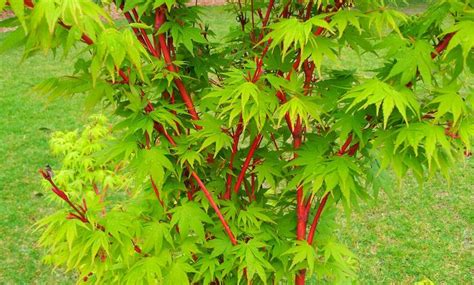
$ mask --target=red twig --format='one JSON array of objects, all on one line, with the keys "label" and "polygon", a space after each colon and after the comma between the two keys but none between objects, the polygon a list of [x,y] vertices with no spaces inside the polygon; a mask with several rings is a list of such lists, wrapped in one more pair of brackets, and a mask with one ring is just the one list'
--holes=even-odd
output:
[{"label": "red twig", "polygon": [[315,1],[311,0],[308,4],[306,8],[306,12],[305,19],[308,20],[311,16],[311,14],[314,2]]},{"label": "red twig", "polygon": [[291,0],[288,0],[284,7],[282,12],[281,15],[282,18],[288,18],[290,14],[289,11],[290,6],[292,2]]},{"label": "red twig", "polygon": [[24,4],[26,7],[33,8],[34,4],[33,4],[32,0],[24,0]]},{"label": "red twig", "polygon": [[[145,48],[148,48],[146,43],[143,37],[140,33],[138,29],[134,27],[132,27],[132,29],[134,32],[137,38],[142,44]],[[124,12],[124,15],[127,20],[130,24],[134,23],[134,21],[130,13],[128,12]],[[123,7],[120,8],[123,9]]]},{"label": "red twig", "polygon": [[312,223],[308,236],[307,240],[309,244],[312,244],[314,237],[315,232],[321,216],[321,214],[326,204],[327,200],[329,196],[329,193],[327,193],[321,200],[320,204],[319,205],[315,216]]},{"label": "red twig", "polygon": [[349,156],[353,156],[355,153],[359,148],[359,142],[357,142],[357,143],[350,147],[347,153],[348,153]]},{"label": "red twig", "polygon": [[[196,172],[192,171],[191,175],[196,181],[216,213],[224,228],[232,244],[235,245],[237,244],[237,241],[227,222],[223,216],[219,208],[215,202],[212,196],[200,178]],[[162,126],[158,124],[154,125],[159,132],[164,134],[167,139],[171,144],[171,145],[176,146],[176,143],[172,137],[168,134],[166,132]]]},{"label": "red twig", "polygon": [[241,134],[242,134],[243,128],[243,122],[241,117],[240,119],[235,132],[233,135],[233,142],[231,154],[229,162],[229,173],[227,174],[226,187],[226,191],[223,198],[226,199],[230,199],[230,198],[232,194],[231,188],[233,177],[232,173],[233,169],[233,163],[238,150],[238,146]]},{"label": "red twig", "polygon": [[337,155],[340,156],[344,155],[346,153],[347,149],[352,141],[353,137],[352,132],[348,137],[343,145],[338,152]]},{"label": "red twig", "polygon": [[152,187],[158,200],[162,207],[164,207],[164,203],[160,196],[159,190],[158,189],[152,177],[150,177],[150,182],[151,180]]},{"label": "red twig", "polygon": [[[193,120],[199,120],[199,116],[196,111],[192,100],[188,92],[180,78],[175,77],[174,80],[175,83],[187,108],[188,112],[191,116]],[[170,51],[167,45],[165,35],[162,33],[158,34],[158,38],[162,54],[166,64],[167,64],[167,69],[172,72],[176,74],[177,70],[172,61]],[[165,20],[165,11],[162,7],[156,9],[155,20],[155,27],[157,31],[164,24]],[[195,127],[199,129],[201,127],[197,126]]]},{"label": "red twig", "polygon": [[267,8],[265,16],[262,22],[262,28],[265,29],[268,23],[271,14],[272,8],[273,10],[275,0],[270,0]]},{"label": "red twig", "polygon": [[[147,47],[149,52],[154,56],[158,58],[159,56],[159,55],[153,46],[146,32],[142,27],[140,30],[140,31],[143,38],[145,42],[146,47]],[[140,23],[141,22],[139,18],[139,16],[135,8],[131,10],[134,15],[136,23]]]},{"label": "red twig", "polygon": [[46,180],[51,184],[52,188],[51,190],[60,198],[68,204],[77,214],[77,215],[73,214],[73,216],[77,217],[78,216],[81,221],[85,223],[89,223],[89,221],[85,215],[86,215],[86,207],[82,208],[79,206],[73,204],[65,192],[59,189],[52,179],[51,175],[47,172],[41,169],[40,168],[39,172],[45,180]]},{"label": "red twig", "polygon": [[455,34],[454,32],[452,33],[446,34],[444,38],[439,42],[435,49],[435,50],[436,51],[431,53],[431,57],[434,59],[435,58],[443,52],[447,47],[452,38]]},{"label": "red twig", "polygon": [[276,139],[273,133],[271,133],[270,136],[275,147],[278,152],[280,150],[276,141]]},{"label": "red twig", "polygon": [[236,194],[239,190],[243,180],[244,180],[245,174],[249,166],[255,152],[258,148],[263,138],[263,134],[258,134],[253,141],[248,154],[245,160],[240,173],[234,186],[234,191]]},{"label": "red twig", "polygon": [[[251,196],[250,196],[254,201],[255,199],[256,182],[256,177],[255,173],[252,173],[251,176]],[[254,166],[253,169],[255,168]]]},{"label": "red twig", "polygon": [[212,196],[197,174],[193,171],[191,174],[198,184],[200,188],[203,192],[210,204],[218,216],[218,217],[222,224],[230,240],[233,245],[237,245],[237,241],[227,222],[223,216],[219,208],[215,202]]}]

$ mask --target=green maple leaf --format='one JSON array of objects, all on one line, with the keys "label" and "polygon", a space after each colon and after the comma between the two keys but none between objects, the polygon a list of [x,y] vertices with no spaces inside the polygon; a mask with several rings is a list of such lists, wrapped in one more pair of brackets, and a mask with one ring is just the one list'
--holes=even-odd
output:
[{"label": "green maple leaf", "polygon": [[359,35],[362,31],[360,25],[359,18],[365,17],[365,15],[360,12],[356,10],[351,10],[339,9],[336,14],[332,16],[331,21],[331,26],[336,26],[338,29],[339,35],[339,39],[343,34],[349,23],[359,31]]},{"label": "green maple leaf", "polygon": [[[178,131],[179,127],[183,125],[183,124],[179,118],[174,114],[162,107],[158,109],[156,109],[150,113],[149,114],[150,117],[155,121],[172,128],[176,131]],[[172,108],[174,109],[172,110],[176,112],[176,108]],[[167,106],[165,105],[165,107],[169,107]]]},{"label": "green maple leaf", "polygon": [[367,123],[365,116],[361,111],[357,113],[353,114],[341,113],[335,115],[339,119],[335,122],[334,127],[335,129],[339,129],[339,136],[343,138],[348,137],[350,133],[354,132],[361,141],[363,138],[362,130]]},{"label": "green maple leaf", "polygon": [[312,34],[309,39],[305,50],[302,50],[301,54],[302,60],[306,59],[311,56],[318,72],[321,77],[321,67],[324,58],[328,58],[336,63],[337,57],[336,53],[333,48],[335,45],[331,40],[320,36],[316,36]]},{"label": "green maple leaf", "polygon": [[[200,29],[195,27],[189,26],[185,26],[181,25],[176,22],[169,22],[169,21],[162,25],[158,33],[170,32],[177,47],[178,46],[182,45],[194,56],[193,48],[194,50],[194,42],[201,43],[207,43],[207,40],[203,36]],[[163,1],[159,0],[157,1]]]},{"label": "green maple leaf", "polygon": [[213,221],[209,217],[205,211],[201,209],[197,203],[188,201],[183,204],[183,205],[175,207],[172,211],[173,215],[170,225],[172,226],[178,225],[180,232],[180,236],[184,237],[188,236],[191,230],[195,233],[200,240],[205,240],[205,236],[204,223],[213,224]]},{"label": "green maple leaf", "polygon": [[345,198],[349,201],[351,191],[353,191],[356,187],[356,182],[353,178],[362,174],[362,171],[356,163],[354,163],[353,158],[348,156],[336,156],[330,160],[326,165],[325,169],[324,180],[326,184],[326,191],[329,191],[337,186],[340,188]]},{"label": "green maple leaf", "polygon": [[272,161],[267,159],[262,163],[257,165],[254,170],[253,172],[257,174],[258,185],[263,185],[264,182],[268,183],[272,189],[276,189],[277,184],[275,178],[279,178],[283,177],[278,167],[279,163],[275,161]]},{"label": "green maple leaf", "polygon": [[407,110],[410,110],[413,114],[418,115],[419,113],[419,104],[417,101],[415,96],[411,90],[407,88],[396,89],[388,84],[377,79],[371,79],[358,86],[353,87],[341,100],[348,100],[352,101],[348,108],[350,110],[359,106],[358,110],[365,109],[369,106],[374,105],[378,115],[381,105],[383,110],[384,124],[385,129],[387,126],[388,120],[395,107],[408,125]]},{"label": "green maple leaf", "polygon": [[373,13],[368,13],[367,16],[369,24],[369,27],[374,27],[379,36],[382,37],[387,28],[392,30],[399,34],[401,38],[402,36],[400,31],[398,22],[406,22],[408,18],[405,14],[399,11],[385,7]]},{"label": "green maple leaf", "polygon": [[334,241],[331,240],[325,244],[323,249],[324,251],[324,257],[327,262],[331,257],[335,259],[339,264],[344,264],[346,258],[355,258],[354,254],[348,249],[343,245]]},{"label": "green maple leaf", "polygon": [[219,119],[206,114],[201,119],[197,124],[203,127],[200,131],[195,133],[194,136],[198,138],[205,138],[199,150],[199,152],[211,145],[215,145],[214,157],[216,157],[219,151],[223,148],[227,148],[232,145],[232,141],[231,137],[223,132],[222,129],[223,122]]},{"label": "green maple leaf", "polygon": [[310,119],[313,119],[321,123],[321,117],[322,111],[321,104],[318,104],[318,99],[310,96],[305,96],[295,95],[289,100],[283,104],[277,109],[276,114],[278,121],[278,126],[285,117],[288,112],[290,120],[294,125],[299,117],[302,121],[303,126],[310,127]]},{"label": "green maple leaf", "polygon": [[164,284],[174,285],[179,284],[190,284],[189,279],[187,273],[191,273],[196,271],[195,270],[191,265],[186,262],[182,260],[178,260],[173,262],[169,270],[167,275],[166,275]]},{"label": "green maple leaf", "polygon": [[395,153],[399,153],[411,148],[416,156],[418,156],[420,149],[424,148],[426,157],[427,157],[429,167],[431,168],[433,159],[440,168],[441,166],[441,156],[446,156],[450,159],[452,159],[452,148],[447,136],[443,127],[434,125],[426,122],[421,122],[403,128],[399,130],[395,141],[393,152]]},{"label": "green maple leaf", "polygon": [[[316,260],[317,256],[316,251],[313,246],[312,246],[306,241],[297,241],[295,246],[286,251],[283,255],[293,255],[292,263],[290,268],[295,268],[296,266],[304,268],[304,267],[308,267],[310,275],[314,272],[314,267]],[[304,263],[304,265],[301,264]]]},{"label": "green maple leaf", "polygon": [[264,253],[261,249],[267,245],[255,239],[251,239],[248,243],[242,243],[234,247],[234,251],[239,259],[240,260],[239,269],[239,284],[243,274],[244,267],[247,271],[247,277],[250,281],[256,273],[261,281],[265,284],[267,284],[267,273],[274,271],[273,267],[267,260]]},{"label": "green maple leaf", "polygon": [[396,57],[396,62],[393,66],[387,78],[391,78],[397,75],[401,75],[401,81],[400,83],[404,85],[416,78],[417,72],[419,72],[425,83],[431,85],[431,72],[436,68],[431,57],[431,54],[434,50],[429,42],[421,40],[419,40],[414,43],[412,47],[402,49]]},{"label": "green maple leaf", "polygon": [[467,110],[466,105],[462,97],[458,93],[456,89],[448,88],[450,89],[441,90],[440,94],[435,97],[431,102],[431,104],[437,104],[437,110],[435,116],[435,120],[437,121],[444,115],[448,113],[452,114],[453,120],[453,125],[455,125],[461,117],[462,115],[466,114]]},{"label": "green maple leaf", "polygon": [[471,117],[461,121],[459,125],[458,131],[461,141],[463,142],[467,152],[471,151],[472,147],[472,140],[474,137],[474,118],[472,117]]},{"label": "green maple leaf", "polygon": [[202,280],[202,284],[210,284],[215,280],[216,276],[215,276],[220,264],[219,259],[215,258],[210,255],[205,255],[200,257],[197,263],[198,267],[199,265],[199,270],[197,274],[196,274],[194,278],[194,282],[199,282],[197,281]]},{"label": "green maple leaf", "polygon": [[322,27],[328,30],[331,30],[331,26],[320,16],[316,16],[306,21],[302,21],[297,18],[282,19],[282,20],[269,26],[271,30],[261,42],[265,42],[272,38],[272,41],[269,48],[272,49],[282,44],[282,58],[284,58],[290,48],[294,45],[295,49],[301,49],[303,54],[306,45],[311,37],[315,38],[312,33],[313,27]]},{"label": "green maple leaf", "polygon": [[143,245],[143,250],[148,251],[152,249],[156,252],[160,252],[163,247],[165,241],[172,245],[174,244],[170,231],[171,231],[171,227],[169,224],[161,222],[149,222],[144,227],[144,236],[147,236]]},{"label": "green maple leaf", "polygon": [[145,280],[150,284],[153,284],[158,282],[162,282],[163,278],[162,273],[162,267],[164,266],[163,259],[161,259],[156,256],[149,256],[151,257],[146,257],[142,259],[137,262],[130,268],[125,276],[125,284],[139,284]]},{"label": "green maple leaf", "polygon": [[448,45],[446,49],[447,52],[451,51],[458,45],[462,47],[464,61],[466,61],[467,57],[472,50],[474,46],[474,35],[472,31],[474,30],[474,21],[470,20],[465,20],[463,19],[457,23],[452,27],[445,32],[445,34],[451,33],[455,33]]},{"label": "green maple leaf", "polygon": [[265,213],[265,209],[254,205],[255,204],[251,204],[247,209],[243,210],[241,210],[238,216],[238,223],[242,225],[244,228],[251,229],[258,229],[262,226],[262,222],[272,223],[276,223]]},{"label": "green maple leaf", "polygon": [[136,157],[131,161],[130,166],[135,172],[137,176],[138,181],[144,180],[146,176],[151,176],[158,187],[161,187],[165,179],[165,170],[174,171],[174,167],[170,160],[167,158],[168,152],[164,149],[160,147],[153,147],[150,149],[142,149],[138,151]]},{"label": "green maple leaf", "polygon": [[227,238],[224,239],[216,238],[205,242],[205,247],[211,249],[212,249],[211,257],[216,258],[221,255],[226,254],[232,250],[233,246],[229,239]]},{"label": "green maple leaf", "polygon": [[426,132],[425,132],[423,123],[418,123],[408,126],[399,130],[395,143],[394,153],[400,146],[404,146],[403,150],[407,148],[412,148],[416,156],[418,154],[418,150],[420,145],[422,141],[426,136]]}]

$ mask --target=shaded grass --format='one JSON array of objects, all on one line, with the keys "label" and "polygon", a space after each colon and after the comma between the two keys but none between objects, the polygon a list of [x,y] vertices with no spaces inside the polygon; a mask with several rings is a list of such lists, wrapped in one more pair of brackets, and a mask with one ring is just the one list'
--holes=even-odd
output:
[{"label": "shaded grass", "polygon": [[229,31],[229,27],[235,27],[237,22],[235,16],[230,12],[232,8],[231,6],[217,6],[213,7],[207,7],[203,9],[203,13],[200,18],[207,24],[208,24],[211,30],[216,34],[212,41],[216,41],[221,42],[223,41],[224,37]]},{"label": "shaded grass", "polygon": [[[60,64],[49,56],[38,55],[20,64],[21,54],[18,50],[1,55],[0,62],[0,127],[0,218],[0,250],[2,257],[0,261],[0,284],[53,283],[59,283],[66,280],[61,273],[41,264],[42,251],[37,248],[36,243],[38,237],[37,233],[32,232],[32,226],[38,218],[44,217],[48,211],[47,202],[40,193],[40,178],[37,174],[38,169],[48,163],[55,165],[49,152],[48,142],[51,132],[61,130],[76,128],[82,126],[83,114],[81,110],[82,100],[78,99],[62,99],[50,102],[31,93],[30,90],[32,86],[49,77],[70,72],[72,66],[69,61]],[[0,42],[5,36],[0,33]]]},{"label": "shaded grass", "polygon": [[[472,275],[474,266],[472,244],[474,213],[471,205],[473,201],[474,165],[472,161],[453,170],[452,184],[449,190],[446,181],[435,179],[429,181],[421,191],[411,177],[399,189],[395,188],[390,198],[384,193],[376,203],[363,205],[360,211],[355,213],[349,226],[341,216],[340,238],[360,257],[360,282],[364,284],[413,283],[426,277],[437,283],[448,284],[466,284],[473,283]],[[42,251],[35,246],[39,235],[31,231],[33,223],[48,212],[47,202],[39,193],[40,178],[35,171],[47,163],[54,164],[50,154],[47,142],[52,131],[73,129],[81,126],[86,116],[81,110],[82,100],[78,98],[69,99],[61,98],[49,103],[43,98],[38,97],[28,92],[33,85],[48,77],[70,73],[73,61],[58,62],[50,57],[36,56],[19,65],[20,52],[14,51],[0,56],[0,156],[0,237],[0,251],[2,255],[0,262],[0,284],[69,284],[73,283],[69,276],[41,264]],[[222,40],[222,35],[228,31],[228,26],[234,24],[235,18],[222,7],[206,8],[204,18],[218,34],[216,40]],[[0,42],[4,36],[0,34]]]}]

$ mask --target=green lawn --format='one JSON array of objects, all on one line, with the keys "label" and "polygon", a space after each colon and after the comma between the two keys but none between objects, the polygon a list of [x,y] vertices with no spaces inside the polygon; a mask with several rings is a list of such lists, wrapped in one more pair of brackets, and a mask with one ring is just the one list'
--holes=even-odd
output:
[{"label": "green lawn", "polygon": [[353,249],[360,259],[360,278],[363,282],[383,284],[392,283],[412,284],[417,281],[427,278],[438,284],[473,284],[473,278],[474,260],[472,243],[474,218],[473,203],[474,164],[472,160],[454,169],[450,187],[445,180],[435,178],[427,182],[421,191],[414,179],[408,179],[400,188],[396,187],[393,192],[390,199],[384,194],[375,204],[363,206],[360,212],[355,214],[351,222],[352,227],[346,226],[341,229],[340,235],[349,247]]},{"label": "green lawn", "polygon": [[[20,64],[21,52],[10,52],[0,56],[0,167],[0,250],[1,254],[0,265],[0,284],[57,283],[63,279],[60,274],[40,264],[42,253],[35,245],[38,235],[31,232],[33,223],[39,218],[44,216],[48,212],[47,202],[41,195],[39,186],[40,180],[37,170],[48,163],[54,163],[49,152],[48,142],[51,131],[73,129],[81,126],[84,116],[81,110],[82,101],[78,99],[63,99],[51,102],[32,94],[30,90],[32,86],[49,77],[60,74],[65,74],[71,71],[71,65],[67,62],[60,64],[50,56],[39,55]],[[0,40],[6,37],[0,33]]]},{"label": "green lawn", "polygon": [[[473,207],[474,163],[472,159],[454,170],[450,188],[446,181],[435,178],[425,184],[422,191],[410,177],[401,187],[396,187],[390,199],[383,193],[377,202],[369,205],[363,205],[361,211],[353,214],[350,228],[342,216],[340,236],[355,252],[360,258],[360,279],[362,284],[381,284],[396,283],[410,284],[426,277],[438,284],[473,284],[474,259],[472,244],[474,217]],[[33,85],[48,77],[60,74],[66,74],[71,71],[71,61],[60,63],[49,56],[38,55],[20,64],[20,52],[11,52],[0,56],[0,179],[0,253],[0,284],[42,284],[73,283],[71,277],[42,265],[41,260],[42,251],[35,246],[38,235],[32,232],[32,224],[48,212],[47,201],[40,194],[38,169],[48,163],[55,163],[49,154],[48,137],[52,131],[78,128],[87,116],[81,109],[82,102],[80,98],[63,98],[50,102],[29,92]],[[224,13],[222,8],[210,8],[205,17],[212,27],[224,27],[234,19]],[[220,34],[226,30],[221,28],[216,31]],[[0,41],[5,37],[0,34]]]}]

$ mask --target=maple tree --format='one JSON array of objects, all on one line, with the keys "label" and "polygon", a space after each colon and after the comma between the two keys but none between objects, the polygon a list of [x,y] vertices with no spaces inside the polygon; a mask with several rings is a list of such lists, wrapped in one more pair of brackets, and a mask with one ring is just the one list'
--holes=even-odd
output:
[{"label": "maple tree", "polygon": [[[303,284],[309,279],[346,282],[357,278],[357,257],[337,239],[335,213],[342,209],[348,213],[362,201],[375,197],[380,190],[387,187],[384,173],[391,169],[401,179],[410,171],[420,181],[439,172],[448,177],[449,167],[470,153],[474,129],[472,74],[474,70],[474,17],[472,0],[437,0],[422,14],[409,16],[400,11],[394,1],[370,0],[238,1],[231,8],[238,18],[223,43],[212,41],[212,31],[200,19],[201,9],[180,0],[123,0],[95,2],[88,0],[0,0],[0,10],[11,9],[16,17],[1,21],[2,26],[19,27],[2,42],[0,52],[23,46],[25,57],[41,52],[62,52],[66,57],[72,49],[79,50],[73,75],[49,79],[35,87],[36,92],[53,96],[84,95],[87,108],[102,108],[114,111],[109,120],[103,115],[94,116],[82,132],[55,133],[51,141],[52,152],[62,158],[62,167],[54,171],[40,169],[45,188],[50,190],[52,202],[60,203],[59,211],[37,222],[42,233],[40,244],[47,249],[46,262],[78,272],[82,280],[98,283],[154,284],[289,283]],[[382,64],[376,67],[346,67],[343,58],[348,55]],[[114,3],[127,21],[114,21],[101,4]]]}]

